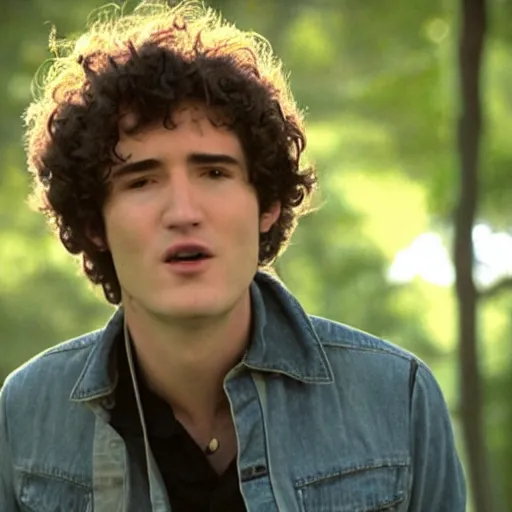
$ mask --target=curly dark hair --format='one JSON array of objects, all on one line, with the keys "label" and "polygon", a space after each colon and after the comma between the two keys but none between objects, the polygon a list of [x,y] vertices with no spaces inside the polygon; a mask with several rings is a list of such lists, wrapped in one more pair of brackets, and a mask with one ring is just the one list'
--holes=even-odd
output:
[{"label": "curly dark hair", "polygon": [[50,40],[55,57],[44,77],[39,95],[28,108],[26,142],[29,168],[33,176],[32,204],[46,215],[68,252],[81,256],[83,271],[92,283],[102,285],[107,301],[117,305],[121,299],[120,286],[110,252],[99,248],[92,238],[105,238],[103,207],[109,192],[108,177],[112,165],[119,160],[114,150],[119,140],[119,115],[127,110],[136,115],[136,131],[156,122],[168,123],[172,112],[185,101],[197,101],[220,112],[240,141],[248,163],[249,179],[257,193],[260,211],[265,212],[278,200],[281,205],[281,214],[271,230],[260,238],[259,267],[269,266],[285,248],[300,216],[310,211],[309,201],[317,183],[314,167],[302,164],[305,141],[302,115],[292,96],[280,62],[273,54],[268,43],[257,34],[242,32],[220,18],[214,11],[194,2],[187,1],[175,7],[155,1],[142,3],[129,14],[112,5],[101,10],[84,35],[74,40]]}]

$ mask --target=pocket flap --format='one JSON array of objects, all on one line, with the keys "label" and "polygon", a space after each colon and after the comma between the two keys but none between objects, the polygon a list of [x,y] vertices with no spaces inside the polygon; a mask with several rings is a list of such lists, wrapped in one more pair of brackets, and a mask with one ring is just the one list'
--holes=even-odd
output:
[{"label": "pocket flap", "polygon": [[367,467],[346,471],[335,472],[299,482],[296,486],[304,512],[373,512],[398,510],[398,505],[405,500],[408,469],[406,464]]},{"label": "pocket flap", "polygon": [[81,512],[89,512],[92,510],[91,503],[91,490],[84,486],[72,482],[68,480],[39,474],[23,473],[22,478],[20,492],[20,502],[25,509],[34,512],[68,512],[72,511]]}]

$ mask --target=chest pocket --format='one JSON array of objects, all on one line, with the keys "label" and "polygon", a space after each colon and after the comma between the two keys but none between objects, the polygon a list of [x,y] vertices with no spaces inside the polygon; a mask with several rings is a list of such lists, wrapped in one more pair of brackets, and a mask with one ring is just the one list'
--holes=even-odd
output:
[{"label": "chest pocket", "polygon": [[405,501],[408,470],[408,465],[396,465],[366,466],[362,468],[330,473],[325,475],[317,475],[313,478],[300,481],[295,484],[301,506],[301,512],[378,512],[382,511],[391,512],[400,510],[400,504]]},{"label": "chest pocket", "polygon": [[37,475],[25,473],[22,477],[19,500],[20,498],[21,510],[29,512],[92,512],[92,507],[91,490],[84,486],[74,483],[70,481],[50,476]]}]

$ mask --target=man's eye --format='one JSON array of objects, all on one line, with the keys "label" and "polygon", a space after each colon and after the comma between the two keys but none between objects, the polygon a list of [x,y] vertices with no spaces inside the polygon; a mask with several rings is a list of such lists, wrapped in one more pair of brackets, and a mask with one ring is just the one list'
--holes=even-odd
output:
[{"label": "man's eye", "polygon": [[224,170],[217,168],[210,168],[207,173],[209,177],[214,178],[214,179],[219,178],[225,177],[228,175],[227,174]]},{"label": "man's eye", "polygon": [[149,183],[149,180],[145,178],[144,179],[140,179],[132,181],[133,182],[128,183],[127,188],[131,189],[135,189],[144,187],[145,185]]}]

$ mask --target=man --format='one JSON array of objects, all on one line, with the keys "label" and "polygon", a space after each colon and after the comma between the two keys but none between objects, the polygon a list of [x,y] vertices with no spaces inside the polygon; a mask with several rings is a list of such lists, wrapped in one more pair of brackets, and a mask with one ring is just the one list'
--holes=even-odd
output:
[{"label": "man", "polygon": [[456,512],[465,510],[465,487],[444,399],[429,369],[412,355],[384,341],[332,321],[307,315],[286,288],[265,270],[285,246],[315,187],[315,170],[301,164],[305,138],[301,118],[276,59],[260,39],[226,24],[210,11],[189,3],[174,7],[144,3],[133,14],[102,18],[53,63],[41,95],[28,110],[27,152],[34,179],[34,195],[68,251],[81,256],[86,277],[103,287],[107,301],[119,307],[105,328],[54,347],[25,364],[7,379],[0,400],[0,502],[2,511],[255,511],[401,511]]}]

